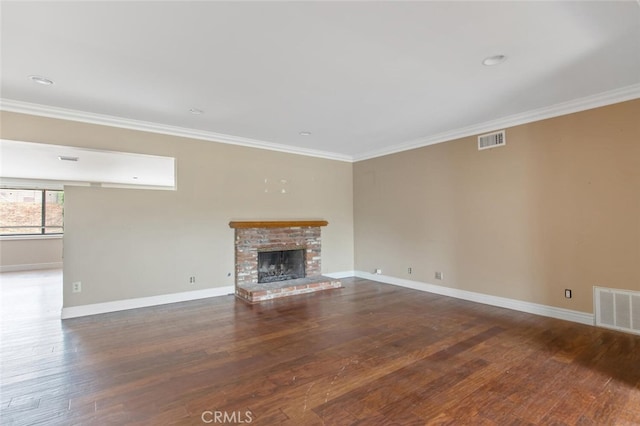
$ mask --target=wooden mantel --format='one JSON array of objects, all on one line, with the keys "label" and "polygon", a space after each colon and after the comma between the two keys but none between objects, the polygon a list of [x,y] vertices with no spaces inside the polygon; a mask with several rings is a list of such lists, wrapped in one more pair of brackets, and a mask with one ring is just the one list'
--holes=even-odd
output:
[{"label": "wooden mantel", "polygon": [[316,227],[327,226],[328,222],[324,220],[285,220],[281,221],[231,221],[229,224],[230,227],[235,229],[242,228],[276,228],[299,227]]}]

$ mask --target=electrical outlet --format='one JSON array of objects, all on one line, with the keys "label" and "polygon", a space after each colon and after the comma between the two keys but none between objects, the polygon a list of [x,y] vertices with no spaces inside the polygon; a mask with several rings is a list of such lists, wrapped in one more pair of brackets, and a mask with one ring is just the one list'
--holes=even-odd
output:
[{"label": "electrical outlet", "polygon": [[382,274],[382,270],[380,269],[375,269],[375,274],[379,275]]},{"label": "electrical outlet", "polygon": [[189,279],[189,283],[191,284],[195,284],[196,280],[195,276],[191,276]]},{"label": "electrical outlet", "polygon": [[565,298],[571,299],[572,297],[572,290],[570,289],[565,289]]},{"label": "electrical outlet", "polygon": [[412,269],[410,266],[408,269],[408,274],[412,274]]},{"label": "electrical outlet", "polygon": [[444,273],[436,271],[438,272],[435,272],[435,279],[440,280],[444,279],[443,278],[443,274]]},{"label": "electrical outlet", "polygon": [[75,293],[80,293],[82,290],[82,286],[80,281],[76,282],[73,282],[72,285],[72,292]]}]

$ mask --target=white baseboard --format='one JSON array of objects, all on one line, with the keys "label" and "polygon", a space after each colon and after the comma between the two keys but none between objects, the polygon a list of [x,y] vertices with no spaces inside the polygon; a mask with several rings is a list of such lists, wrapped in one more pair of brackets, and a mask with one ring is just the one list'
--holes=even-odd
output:
[{"label": "white baseboard", "polygon": [[[420,282],[360,271],[342,271],[323,275],[337,279],[357,277],[413,289],[470,301],[563,320],[590,325],[594,325],[594,315],[587,313],[485,294]],[[186,292],[124,300],[62,308],[61,318],[66,319],[139,308],[233,294],[235,290],[233,286],[227,286]]]},{"label": "white baseboard", "polygon": [[64,263],[60,262],[52,262],[50,263],[26,264],[12,265],[8,265],[0,266],[0,272],[9,272],[30,271],[34,270],[55,269],[62,269]]},{"label": "white baseboard", "polygon": [[553,318],[560,319],[583,324],[594,325],[594,315],[587,313],[544,305],[474,292],[452,288],[437,285],[376,274],[360,271],[355,271],[354,276],[371,280],[413,289],[475,302]]},{"label": "white baseboard", "polygon": [[[194,300],[212,297],[222,296],[235,293],[235,286],[226,286],[201,290],[148,297],[129,299],[100,303],[62,308],[61,318],[66,319],[120,311],[186,301]],[[355,271],[343,271],[334,273],[322,274],[325,276],[336,279],[352,277],[355,275]]]},{"label": "white baseboard", "polygon": [[226,286],[199,290],[162,295],[122,300],[100,303],[62,308],[61,318],[66,319],[99,314],[153,306],[220,296],[234,294],[235,290],[234,286]]},{"label": "white baseboard", "polygon": [[323,274],[321,275],[336,279],[350,278],[355,276],[356,271],[350,270],[352,271],[346,271],[338,272]]}]

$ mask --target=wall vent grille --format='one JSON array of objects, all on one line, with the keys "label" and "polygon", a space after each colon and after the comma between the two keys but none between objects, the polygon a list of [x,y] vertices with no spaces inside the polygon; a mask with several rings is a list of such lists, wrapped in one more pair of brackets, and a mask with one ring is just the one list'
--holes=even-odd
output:
[{"label": "wall vent grille", "polygon": [[595,315],[596,325],[637,334],[640,334],[640,292],[599,287],[594,287],[594,293]]},{"label": "wall vent grille", "polygon": [[481,150],[499,147],[506,145],[506,141],[505,130],[495,132],[478,136],[478,149]]}]

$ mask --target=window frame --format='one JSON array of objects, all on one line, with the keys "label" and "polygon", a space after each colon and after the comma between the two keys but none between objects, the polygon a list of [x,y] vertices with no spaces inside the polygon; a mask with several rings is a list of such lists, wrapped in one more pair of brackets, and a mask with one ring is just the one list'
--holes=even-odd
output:
[{"label": "window frame", "polygon": [[[63,203],[63,222],[62,226],[50,226],[46,225],[47,216],[46,215],[46,196],[47,192],[60,192],[64,194],[64,189],[23,188],[18,188],[13,187],[9,188],[0,188],[0,190],[7,191],[39,191],[41,195],[40,225],[30,226],[0,226],[0,238],[5,239],[11,239],[15,237],[19,239],[24,238],[61,238],[64,234],[64,200]],[[24,228],[30,229],[37,228],[41,229],[39,233],[14,233],[10,234],[4,233],[4,229],[19,229]],[[60,232],[46,232],[47,229],[60,229]]]}]

